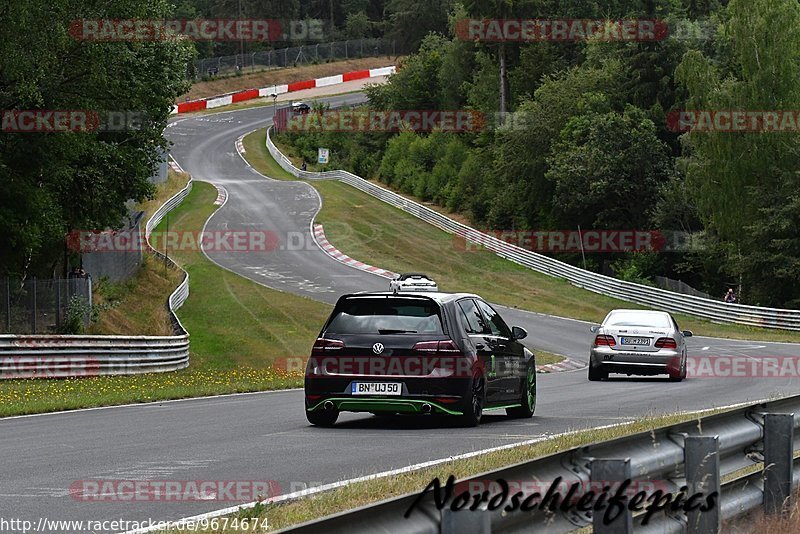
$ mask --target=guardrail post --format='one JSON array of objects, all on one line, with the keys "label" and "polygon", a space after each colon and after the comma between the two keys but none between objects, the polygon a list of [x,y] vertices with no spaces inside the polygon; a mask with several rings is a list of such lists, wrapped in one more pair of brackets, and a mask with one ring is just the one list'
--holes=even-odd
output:
[{"label": "guardrail post", "polygon": [[[630,458],[625,459],[592,459],[590,467],[590,484],[592,488],[611,485],[615,482],[622,482],[631,478]],[[633,532],[632,513],[627,507],[614,520],[606,523],[603,511],[595,511],[592,518],[593,524],[593,532],[600,534],[628,534]]]},{"label": "guardrail post", "polygon": [[490,514],[485,510],[481,510],[471,511],[467,510],[453,511],[448,507],[444,507],[441,511],[441,515],[440,534],[460,534],[466,532],[473,534],[491,534],[491,521]]},{"label": "guardrail post", "polygon": [[[684,443],[684,459],[686,480],[688,488],[688,495],[699,493],[706,496],[714,492],[720,495],[719,441],[718,436],[686,436]],[[718,505],[709,510],[701,512],[699,508],[695,510],[687,512],[688,524],[688,532],[700,534],[717,534],[720,530],[720,506]]]},{"label": "guardrail post", "polygon": [[35,275],[32,279],[32,335],[37,333],[36,329],[37,309],[37,281]]},{"label": "guardrail post", "polygon": [[10,283],[10,278],[6,276],[6,317],[7,329],[10,334],[11,332],[11,306]]},{"label": "guardrail post", "polygon": [[61,328],[61,319],[62,313],[61,306],[62,308],[61,289],[61,280],[53,278],[53,286],[55,291],[56,303],[55,315],[56,321],[56,327],[59,332]]},{"label": "guardrail post", "polygon": [[793,446],[794,414],[765,414],[764,419],[764,512],[771,515],[786,512],[790,506],[793,472]]}]

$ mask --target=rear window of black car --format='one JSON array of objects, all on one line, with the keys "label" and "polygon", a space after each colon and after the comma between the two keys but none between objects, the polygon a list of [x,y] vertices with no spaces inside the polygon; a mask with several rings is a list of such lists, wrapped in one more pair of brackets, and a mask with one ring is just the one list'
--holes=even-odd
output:
[{"label": "rear window of black car", "polygon": [[425,299],[391,298],[363,298],[349,299],[341,303],[335,311],[335,315],[329,324],[327,332],[342,334],[425,334],[432,335],[443,334],[440,307],[433,301]]}]

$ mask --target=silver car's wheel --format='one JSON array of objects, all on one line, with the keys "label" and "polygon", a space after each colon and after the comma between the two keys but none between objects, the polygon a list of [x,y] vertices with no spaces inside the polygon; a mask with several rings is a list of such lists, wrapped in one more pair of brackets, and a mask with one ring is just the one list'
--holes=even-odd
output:
[{"label": "silver car's wheel", "polygon": [[609,374],[607,369],[602,366],[594,366],[590,363],[588,370],[588,381],[599,381],[605,379],[607,379]]},{"label": "silver car's wheel", "polygon": [[686,360],[687,358],[685,354],[681,359],[680,367],[677,373],[670,373],[670,381],[675,382],[680,382],[686,378],[687,372],[687,368],[686,370],[687,364]]}]

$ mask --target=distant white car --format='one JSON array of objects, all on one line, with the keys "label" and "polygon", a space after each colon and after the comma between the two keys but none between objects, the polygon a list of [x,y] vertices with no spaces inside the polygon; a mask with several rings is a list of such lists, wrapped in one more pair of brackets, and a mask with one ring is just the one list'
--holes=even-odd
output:
[{"label": "distant white car", "polygon": [[421,273],[405,273],[398,276],[390,281],[390,291],[394,292],[421,291],[438,292],[438,284],[426,275]]}]

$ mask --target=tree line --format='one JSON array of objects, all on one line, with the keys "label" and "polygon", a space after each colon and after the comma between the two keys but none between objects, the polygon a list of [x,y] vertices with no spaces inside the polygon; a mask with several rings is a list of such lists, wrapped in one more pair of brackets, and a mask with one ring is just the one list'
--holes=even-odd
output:
[{"label": "tree line", "polygon": [[[175,8],[175,18],[222,18],[275,19],[285,22],[314,20],[322,24],[322,33],[324,42],[352,39],[383,37],[395,40],[397,50],[416,50],[423,38],[431,31],[442,32],[447,30],[448,14],[454,4],[452,0],[214,0],[179,0]],[[315,44],[320,41],[304,39],[302,33],[289,40],[279,40],[264,42],[196,42],[195,47],[200,58],[247,53],[302,44]]]},{"label": "tree line", "polygon": [[[387,84],[368,89],[369,107],[376,110],[473,110],[492,116],[504,110],[524,119],[523,127],[497,125],[474,132],[422,132],[409,130],[392,133],[312,132],[280,134],[280,141],[293,144],[307,160],[315,161],[318,146],[332,148],[331,167],[342,167],[467,216],[474,225],[486,229],[539,230],[558,229],[656,230],[689,236],[692,246],[654,252],[589,254],[585,261],[590,269],[649,284],[655,275],[671,276],[720,298],[728,287],[736,288],[745,303],[782,307],[800,307],[800,190],[797,128],[774,132],[682,131],[671,126],[679,110],[800,110],[800,4],[794,0],[660,0],[594,2],[493,0],[456,3],[449,12],[447,31],[426,34],[417,52],[405,59]],[[471,42],[456,35],[457,20],[490,17],[507,18],[635,18],[665,21],[669,27],[694,30],[651,41],[578,40],[573,42]],[[581,254],[560,254],[558,258],[583,265]]]},{"label": "tree line", "polygon": [[[168,145],[163,134],[174,99],[187,91],[186,68],[194,53],[190,44],[182,40],[109,42],[87,42],[69,33],[75,19],[161,19],[171,16],[174,8],[165,0],[118,0],[114,2],[95,0],[51,0],[47,2],[1,0],[0,13],[3,29],[0,39],[0,111],[4,122],[0,135],[0,277],[65,276],[65,235],[74,230],[100,230],[119,227],[128,213],[128,200],[140,201],[153,196],[153,188],[149,180]],[[60,130],[53,111],[85,123],[85,128],[77,121]],[[30,120],[22,120],[20,113],[27,114]],[[113,126],[108,118],[116,117]]]}]

